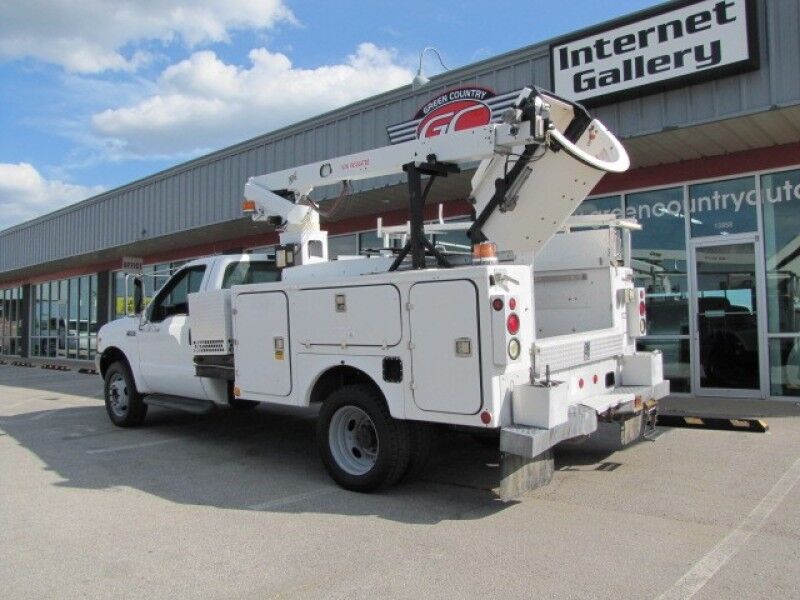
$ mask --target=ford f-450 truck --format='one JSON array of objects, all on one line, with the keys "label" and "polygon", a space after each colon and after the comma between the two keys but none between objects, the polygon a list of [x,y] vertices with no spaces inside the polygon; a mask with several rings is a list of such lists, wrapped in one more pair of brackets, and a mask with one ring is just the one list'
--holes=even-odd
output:
[{"label": "ford f-450 truck", "polygon": [[[274,258],[256,254],[214,256],[189,262],[171,277],[143,311],[103,326],[98,337],[98,369],[103,378],[109,418],[120,427],[142,425],[150,404],[200,411],[222,406],[250,408],[262,403],[302,406],[319,405],[318,448],[330,477],[345,488],[364,492],[391,485],[422,467],[440,425],[498,432],[503,464],[502,497],[509,498],[547,481],[554,444],[592,434],[603,421],[619,427],[623,442],[637,439],[655,415],[657,400],[668,393],[660,353],[636,351],[636,338],[646,333],[645,290],[635,287],[630,262],[630,231],[639,225],[612,217],[570,217],[605,172],[627,170],[629,159],[620,142],[581,106],[537,89],[524,88],[498,122],[462,129],[439,128],[434,135],[248,179],[243,211],[282,229]],[[319,207],[309,196],[315,187],[404,172],[409,180],[409,224],[378,229],[390,247],[376,255],[328,261],[326,233],[319,228]],[[471,181],[476,218],[470,224],[423,223],[423,206],[434,181],[476,161],[480,163]],[[464,228],[474,247],[469,255],[452,253],[430,242],[430,232]]]}]

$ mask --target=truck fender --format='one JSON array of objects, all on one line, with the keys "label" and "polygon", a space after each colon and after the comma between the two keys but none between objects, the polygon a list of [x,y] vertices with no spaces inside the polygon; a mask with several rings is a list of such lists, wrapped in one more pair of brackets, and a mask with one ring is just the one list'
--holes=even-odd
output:
[{"label": "truck fender", "polygon": [[404,387],[402,383],[391,383],[383,380],[383,356],[355,356],[344,359],[335,356],[298,354],[299,373],[316,373],[304,381],[305,377],[301,375],[300,387],[305,390],[305,406],[321,402],[334,390],[344,385],[363,383],[373,385],[383,394],[392,417],[398,419],[405,419],[404,398]]},{"label": "truck fender", "polygon": [[137,390],[141,393],[146,393],[148,390],[139,370],[138,366],[135,361],[131,361],[122,350],[115,346],[111,346],[103,350],[99,362],[100,374],[104,379],[106,371],[111,364],[118,361],[122,361],[127,364],[134,379]]}]

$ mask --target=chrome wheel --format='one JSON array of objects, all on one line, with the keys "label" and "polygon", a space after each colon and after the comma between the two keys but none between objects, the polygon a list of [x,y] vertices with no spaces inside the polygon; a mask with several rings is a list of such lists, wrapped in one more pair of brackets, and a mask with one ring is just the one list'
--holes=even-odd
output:
[{"label": "chrome wheel", "polygon": [[376,429],[372,420],[366,412],[355,406],[343,406],[334,413],[329,426],[328,437],[330,451],[338,466],[348,474],[356,476],[364,475],[372,469],[377,461],[379,442]]},{"label": "chrome wheel", "polygon": [[108,398],[110,407],[115,416],[122,418],[126,416],[130,407],[130,401],[128,387],[123,375],[119,373],[114,373],[111,378],[108,385]]}]

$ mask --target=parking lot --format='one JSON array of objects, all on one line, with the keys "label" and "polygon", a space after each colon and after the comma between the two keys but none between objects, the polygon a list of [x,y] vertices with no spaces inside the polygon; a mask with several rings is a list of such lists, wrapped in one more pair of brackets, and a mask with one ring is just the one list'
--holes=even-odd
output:
[{"label": "parking lot", "polygon": [[799,597],[800,577],[800,410],[794,405],[769,421],[769,434],[666,428],[655,442],[643,442],[622,451],[586,443],[559,450],[553,483],[512,504],[499,503],[491,489],[497,482],[498,452],[461,433],[443,434],[434,460],[421,479],[379,494],[361,495],[337,489],[323,470],[314,445],[314,415],[310,411],[262,408],[250,413],[224,411],[202,417],[151,408],[145,428],[127,431],[113,427],[105,416],[99,376],[0,365],[0,579],[4,598],[67,597],[284,598],[479,597],[638,598],[675,597],[721,598]]}]

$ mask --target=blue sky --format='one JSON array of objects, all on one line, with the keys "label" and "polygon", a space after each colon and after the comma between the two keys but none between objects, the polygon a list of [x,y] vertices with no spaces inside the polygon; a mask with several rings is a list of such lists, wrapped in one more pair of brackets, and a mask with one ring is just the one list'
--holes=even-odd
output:
[{"label": "blue sky", "polygon": [[[410,82],[421,47],[436,45],[449,67],[458,67],[653,5],[653,0],[589,0],[474,3],[454,0],[389,2],[262,0],[31,0],[0,3],[0,224],[1,229],[224,146],[356,100]],[[434,60],[426,60],[428,75],[440,71]]]}]

